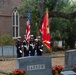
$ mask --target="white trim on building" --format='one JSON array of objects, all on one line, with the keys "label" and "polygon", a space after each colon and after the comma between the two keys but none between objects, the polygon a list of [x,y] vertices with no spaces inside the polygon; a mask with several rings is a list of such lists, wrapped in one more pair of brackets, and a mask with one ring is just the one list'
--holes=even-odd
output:
[{"label": "white trim on building", "polygon": [[12,27],[13,31],[13,39],[15,39],[19,37],[20,35],[20,25],[19,18],[19,14],[17,10],[18,9],[15,9],[12,14],[12,25],[13,29]]}]

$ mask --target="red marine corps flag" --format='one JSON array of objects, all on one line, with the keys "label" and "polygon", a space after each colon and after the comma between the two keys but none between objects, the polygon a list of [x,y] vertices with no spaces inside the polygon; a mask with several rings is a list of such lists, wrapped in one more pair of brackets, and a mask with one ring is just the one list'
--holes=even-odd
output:
[{"label": "red marine corps flag", "polygon": [[30,9],[28,9],[27,21],[26,30],[25,35],[27,36],[25,38],[28,43],[30,40]]},{"label": "red marine corps flag", "polygon": [[41,25],[40,26],[40,30],[42,37],[42,41],[45,46],[50,50],[51,50],[50,45],[50,34],[49,29],[48,16],[48,10],[46,10],[46,12],[42,21]]}]

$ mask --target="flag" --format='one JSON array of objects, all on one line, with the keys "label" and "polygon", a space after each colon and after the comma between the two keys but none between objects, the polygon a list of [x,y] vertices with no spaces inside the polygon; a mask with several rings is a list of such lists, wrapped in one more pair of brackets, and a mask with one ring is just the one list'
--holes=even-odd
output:
[{"label": "flag", "polygon": [[44,16],[41,24],[39,29],[41,33],[42,39],[43,44],[50,50],[51,50],[50,43],[50,34],[49,29],[48,16],[48,10],[46,10],[46,12]]},{"label": "flag", "polygon": [[26,31],[25,33],[26,37],[25,38],[28,43],[30,40],[30,9],[28,9],[27,20]]}]

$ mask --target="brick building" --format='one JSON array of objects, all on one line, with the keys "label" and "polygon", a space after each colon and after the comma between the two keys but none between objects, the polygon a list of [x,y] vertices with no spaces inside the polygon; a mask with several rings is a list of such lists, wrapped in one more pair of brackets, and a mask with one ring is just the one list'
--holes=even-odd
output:
[{"label": "brick building", "polygon": [[22,36],[22,38],[25,32],[26,18],[21,17],[18,11],[17,10],[17,9],[20,5],[21,4],[23,3],[23,0],[0,0],[0,36],[4,34],[10,34],[13,39],[15,39],[19,36]]}]

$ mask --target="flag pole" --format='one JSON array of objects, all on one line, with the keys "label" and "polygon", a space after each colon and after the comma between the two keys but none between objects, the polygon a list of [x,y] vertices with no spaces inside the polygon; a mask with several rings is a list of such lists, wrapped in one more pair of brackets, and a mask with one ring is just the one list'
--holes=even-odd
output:
[{"label": "flag pole", "polygon": [[50,30],[49,19],[49,15],[48,8],[46,8],[46,13],[48,13],[48,22],[49,30],[50,40],[49,38],[50,44],[50,49],[52,52],[51,43],[51,37]]},{"label": "flag pole", "polygon": [[30,40],[30,10],[28,6],[27,18],[27,22],[25,34],[26,36],[26,41],[29,42]]}]

